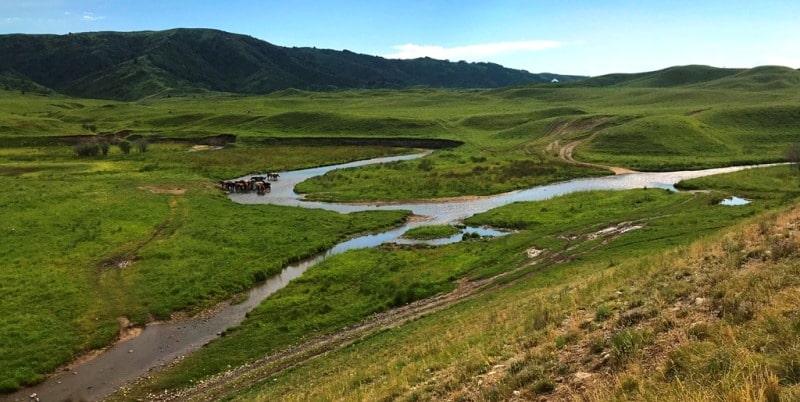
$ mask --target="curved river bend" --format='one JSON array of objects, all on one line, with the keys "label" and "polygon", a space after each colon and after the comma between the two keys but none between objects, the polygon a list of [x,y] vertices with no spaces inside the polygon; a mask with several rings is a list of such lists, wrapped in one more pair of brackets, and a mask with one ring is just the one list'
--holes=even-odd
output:
[{"label": "curved river bend", "polygon": [[[52,401],[75,400],[88,401],[99,400],[111,394],[133,380],[170,363],[175,359],[192,352],[219,336],[222,331],[243,321],[247,312],[255,307],[271,294],[284,287],[310,267],[328,256],[359,248],[373,247],[389,241],[404,242],[398,238],[410,228],[426,225],[453,223],[473,215],[514,202],[541,200],[573,192],[595,190],[621,190],[641,188],[660,188],[674,190],[674,184],[682,180],[742,170],[751,166],[686,171],[651,173],[635,173],[569,181],[465,201],[428,202],[382,205],[325,203],[304,201],[294,190],[295,185],[311,177],[321,175],[331,170],[418,158],[428,154],[415,154],[402,156],[371,159],[352,163],[280,173],[280,181],[273,183],[272,191],[265,196],[253,194],[230,194],[231,201],[244,204],[270,204],[324,209],[344,213],[372,210],[404,209],[429,218],[423,221],[409,222],[403,226],[386,232],[358,237],[339,244],[321,255],[286,267],[281,273],[252,289],[247,300],[238,304],[224,303],[211,313],[183,320],[149,324],[137,337],[116,344],[92,359],[68,370],[58,372],[39,385],[0,397],[0,401]],[[459,235],[436,244],[459,240]],[[480,228],[466,228],[483,234]]]}]

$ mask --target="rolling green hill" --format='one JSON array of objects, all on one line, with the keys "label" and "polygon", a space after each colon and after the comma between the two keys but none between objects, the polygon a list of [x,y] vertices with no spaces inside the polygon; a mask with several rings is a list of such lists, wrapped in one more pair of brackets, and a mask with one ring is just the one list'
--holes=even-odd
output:
[{"label": "rolling green hill", "polygon": [[604,75],[562,85],[569,87],[619,87],[642,88],[663,88],[686,87],[716,89],[762,90],[784,89],[800,84],[800,71],[780,66],[763,66],[747,69],[719,68],[701,65],[689,65],[685,66],[676,66],[650,72],[625,74],[621,73]]},{"label": "rolling green hill", "polygon": [[800,71],[786,67],[778,66],[761,66],[755,68],[744,70],[717,80],[702,84],[702,87],[718,89],[764,90],[771,90],[791,88],[800,85]]},{"label": "rolling green hill", "polygon": [[654,88],[686,86],[715,80],[731,76],[743,71],[742,69],[730,69],[699,65],[689,65],[687,66],[676,66],[656,71],[639,73],[625,74],[610,74],[591,78],[580,82],[577,86],[599,87],[614,86],[637,87],[649,87]]},{"label": "rolling green hill", "polygon": [[416,86],[459,88],[491,88],[526,83],[549,82],[555,77],[563,82],[583,78],[551,74],[535,74],[490,63],[451,62],[424,58],[413,60],[391,60],[352,52],[309,48],[289,48],[274,45],[252,37],[207,29],[176,29],[156,32],[97,32],[62,35],[0,35],[0,74],[18,77],[72,96],[122,100],[133,100],[155,95],[160,96],[208,91],[259,94],[290,88],[310,90],[330,90],[346,88],[402,88]]}]

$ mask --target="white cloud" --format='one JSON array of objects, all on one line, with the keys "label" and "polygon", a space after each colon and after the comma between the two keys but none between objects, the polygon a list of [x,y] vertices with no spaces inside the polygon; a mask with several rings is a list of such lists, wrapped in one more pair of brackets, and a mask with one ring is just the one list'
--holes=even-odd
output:
[{"label": "white cloud", "polygon": [[104,19],[106,17],[93,14],[95,13],[88,12],[84,12],[82,17],[80,18],[84,21],[88,22],[92,22]]},{"label": "white cloud", "polygon": [[410,59],[424,57],[429,57],[437,59],[462,60],[475,60],[493,56],[510,54],[514,53],[538,51],[562,47],[571,44],[566,42],[547,40],[536,40],[534,41],[526,41],[504,42],[472,45],[453,47],[448,48],[440,46],[408,44],[394,46],[395,53],[385,55],[384,58],[395,59]]},{"label": "white cloud", "polygon": [[14,23],[21,22],[22,20],[22,18],[12,17],[8,17],[3,19],[3,22],[8,23]]}]

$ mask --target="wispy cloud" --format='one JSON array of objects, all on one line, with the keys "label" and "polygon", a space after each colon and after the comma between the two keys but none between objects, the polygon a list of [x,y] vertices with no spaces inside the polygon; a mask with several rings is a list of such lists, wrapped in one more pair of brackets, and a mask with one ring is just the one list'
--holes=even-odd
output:
[{"label": "wispy cloud", "polygon": [[538,51],[557,48],[573,44],[565,42],[549,40],[536,40],[534,41],[525,41],[503,42],[451,47],[447,47],[427,45],[407,44],[394,46],[395,52],[384,56],[385,58],[396,59],[410,59],[424,57],[429,57],[437,59],[468,60],[474,60],[492,56],[523,52]]},{"label": "wispy cloud", "polygon": [[81,18],[81,20],[88,22],[92,22],[104,19],[106,17],[102,16],[99,16],[93,13],[89,12],[84,12]]},{"label": "wispy cloud", "polygon": [[22,20],[22,18],[12,17],[7,17],[2,20],[2,21],[6,23],[14,23],[21,22]]}]

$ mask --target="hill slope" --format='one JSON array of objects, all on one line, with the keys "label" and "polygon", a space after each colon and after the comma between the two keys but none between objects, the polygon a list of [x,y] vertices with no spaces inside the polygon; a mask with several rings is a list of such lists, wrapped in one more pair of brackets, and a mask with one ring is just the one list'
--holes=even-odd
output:
[{"label": "hill slope", "polygon": [[346,88],[400,88],[418,85],[457,88],[497,87],[526,83],[548,82],[554,78],[564,82],[583,77],[531,73],[488,63],[451,62],[425,58],[413,60],[392,60],[350,52],[309,48],[289,48],[277,46],[248,36],[207,29],[176,29],[156,32],[100,32],[63,35],[0,35],[0,74],[12,74],[72,96],[129,100],[173,92],[219,91],[250,94],[265,93],[288,88],[319,90]]},{"label": "hill slope", "polygon": [[565,86],[593,87],[665,88],[686,87],[713,89],[770,90],[788,88],[800,84],[800,71],[786,67],[774,66],[763,66],[747,69],[718,68],[709,66],[698,65],[676,66],[656,71],[627,74],[623,73],[603,75],[572,83]]}]

